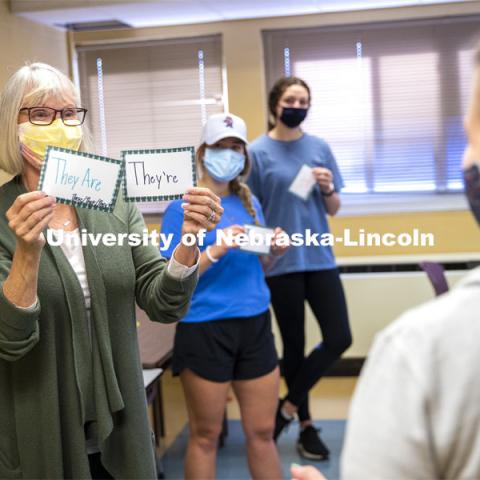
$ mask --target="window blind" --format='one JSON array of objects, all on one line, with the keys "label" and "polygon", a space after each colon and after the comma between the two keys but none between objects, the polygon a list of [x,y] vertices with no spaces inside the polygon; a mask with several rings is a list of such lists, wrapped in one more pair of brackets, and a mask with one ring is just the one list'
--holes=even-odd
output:
[{"label": "window blind", "polygon": [[459,192],[462,188],[460,165],[465,142],[463,130],[463,116],[469,99],[473,67],[473,52],[480,33],[480,18],[470,17],[437,19],[287,30],[264,31],[263,36],[267,86],[268,90],[283,75],[295,75],[305,79],[312,91],[312,106],[305,124],[305,130],[324,138],[330,143],[345,180],[345,193],[375,195],[412,192],[429,193]]},{"label": "window blind", "polygon": [[[96,153],[119,159],[121,150],[197,146],[200,140],[201,129],[208,115],[224,111],[224,99],[222,75],[222,58],[221,35],[209,37],[84,46],[77,46],[78,72],[83,106],[88,107],[87,122],[92,132]],[[143,211],[153,210],[145,205],[141,205]]]}]

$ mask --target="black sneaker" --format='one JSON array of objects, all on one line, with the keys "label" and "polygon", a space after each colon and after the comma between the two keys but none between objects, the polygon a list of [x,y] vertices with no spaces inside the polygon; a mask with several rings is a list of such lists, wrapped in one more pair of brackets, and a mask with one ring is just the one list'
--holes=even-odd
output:
[{"label": "black sneaker", "polygon": [[301,430],[297,443],[297,449],[300,455],[301,456],[306,459],[319,461],[328,459],[330,452],[319,436],[320,429],[317,429],[310,425]]},{"label": "black sneaker", "polygon": [[294,417],[288,419],[282,414],[281,409],[283,402],[284,401],[280,400],[279,401],[276,413],[275,423],[274,436],[273,435],[274,441],[276,441],[278,437],[285,428],[293,421]]}]

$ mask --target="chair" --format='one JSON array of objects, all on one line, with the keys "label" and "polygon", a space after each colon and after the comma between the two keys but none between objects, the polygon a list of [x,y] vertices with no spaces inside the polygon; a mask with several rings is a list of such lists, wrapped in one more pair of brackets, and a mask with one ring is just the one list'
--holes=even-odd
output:
[{"label": "chair", "polygon": [[424,261],[419,264],[421,268],[427,275],[432,285],[436,295],[437,296],[447,292],[449,289],[443,266],[437,263]]}]

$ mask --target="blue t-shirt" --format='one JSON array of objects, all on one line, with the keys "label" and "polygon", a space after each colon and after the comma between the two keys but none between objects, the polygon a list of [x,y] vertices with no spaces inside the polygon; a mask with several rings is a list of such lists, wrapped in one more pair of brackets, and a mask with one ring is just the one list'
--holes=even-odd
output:
[{"label": "blue t-shirt", "polygon": [[[264,135],[255,140],[249,147],[249,152],[252,159],[252,169],[248,182],[252,191],[260,201],[268,227],[280,226],[290,235],[298,232],[304,236],[307,229],[311,230],[312,234],[317,233],[321,234],[330,232],[323,198],[318,183],[314,188],[312,193],[306,201],[288,191],[289,187],[301,168],[305,164],[311,167],[325,167],[332,171],[335,190],[340,191],[343,186],[343,181],[335,159],[327,143],[322,139],[305,133],[299,139],[292,141],[279,141]],[[294,272],[331,269],[336,267],[334,255],[331,246],[302,245],[292,247],[271,266],[266,275],[271,276]]]},{"label": "blue t-shirt", "polygon": [[[270,302],[270,293],[266,283],[264,273],[259,256],[231,248],[218,262],[213,264],[201,275],[192,299],[191,306],[188,313],[181,321],[186,322],[202,322],[223,319],[255,316],[267,310]],[[215,230],[207,233],[204,242],[199,248],[202,252],[209,245],[213,245],[216,240],[216,230],[225,228],[235,224],[241,225],[254,223],[254,219],[249,214],[243,205],[239,197],[233,194],[220,199],[225,212]],[[183,211],[180,200],[171,202],[165,212],[161,228],[163,234],[174,234],[173,239],[168,250],[161,251],[163,256],[170,258],[176,246],[181,241],[181,229],[183,221]],[[259,222],[264,225],[264,219],[260,205],[257,199],[253,197],[253,203]]]}]

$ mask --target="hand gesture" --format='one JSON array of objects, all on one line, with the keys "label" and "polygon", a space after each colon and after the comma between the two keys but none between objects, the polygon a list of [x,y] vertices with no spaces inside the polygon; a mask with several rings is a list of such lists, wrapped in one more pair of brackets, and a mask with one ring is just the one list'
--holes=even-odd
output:
[{"label": "hand gesture", "polygon": [[302,466],[296,465],[292,465],[291,470],[292,480],[326,480],[322,473],[314,467],[310,465]]},{"label": "hand gesture", "polygon": [[240,234],[245,233],[244,227],[239,225],[233,225],[221,230],[226,238],[232,238],[233,242],[230,244],[226,242],[222,235],[220,244],[215,244],[210,247],[211,252],[214,256],[214,257],[218,258],[226,254],[230,249],[239,247],[239,244],[235,241],[235,237]]},{"label": "hand gesture", "polygon": [[285,231],[281,227],[276,227],[274,231],[274,236],[272,239],[271,250],[271,254],[275,256],[280,256],[284,254],[290,247],[289,242],[281,241],[281,239],[287,235]]},{"label": "hand gesture", "polygon": [[184,210],[184,222],[182,228],[182,234],[192,233],[196,235],[203,229],[209,231],[213,230],[220,220],[224,210],[220,202],[220,198],[207,188],[195,187],[188,190],[182,199],[186,202],[181,205]]},{"label": "hand gesture", "polygon": [[42,232],[47,226],[54,214],[54,209],[56,202],[55,198],[48,196],[43,192],[37,191],[33,191],[18,196],[12,206],[7,210],[6,215],[10,229],[14,232],[17,238],[17,244],[20,249],[26,252],[39,253],[44,246],[46,241]]},{"label": "hand gesture", "polygon": [[326,194],[331,193],[334,188],[333,180],[333,176],[332,172],[328,169],[323,167],[316,167],[311,169],[316,181],[320,186],[321,191]]}]

